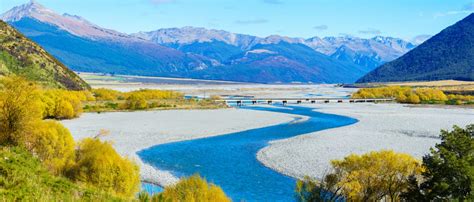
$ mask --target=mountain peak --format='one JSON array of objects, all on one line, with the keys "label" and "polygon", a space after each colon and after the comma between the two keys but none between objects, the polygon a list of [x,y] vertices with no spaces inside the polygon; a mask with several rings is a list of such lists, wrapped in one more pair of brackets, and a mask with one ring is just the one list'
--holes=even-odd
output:
[{"label": "mountain peak", "polygon": [[21,20],[25,18],[29,18],[45,23],[55,26],[72,34],[78,36],[85,37],[93,39],[100,38],[104,38],[120,40],[140,40],[116,31],[100,27],[94,24],[79,16],[66,13],[61,15],[47,8],[39,3],[35,0],[31,0],[30,2],[13,8],[0,16],[0,19],[7,22],[16,22]]},{"label": "mountain peak", "polygon": [[1,19],[5,21],[9,21],[11,22],[18,21],[26,17],[33,17],[36,15],[50,15],[55,13],[52,10],[48,9],[39,3],[35,0],[31,0],[30,2],[13,8],[0,16]]}]

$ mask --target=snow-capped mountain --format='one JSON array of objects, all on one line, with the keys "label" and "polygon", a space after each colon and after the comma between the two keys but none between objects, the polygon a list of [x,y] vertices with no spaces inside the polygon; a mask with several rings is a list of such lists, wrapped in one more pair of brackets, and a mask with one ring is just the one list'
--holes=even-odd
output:
[{"label": "snow-capped mountain", "polygon": [[256,44],[259,39],[258,37],[248,35],[231,33],[226,31],[193,27],[185,27],[181,28],[177,28],[161,29],[155,31],[147,32],[141,32],[131,35],[161,44],[172,45],[186,45],[194,43],[214,42],[215,41],[224,42],[224,43],[246,49]]},{"label": "snow-capped mountain", "polygon": [[0,19],[7,22],[17,22],[25,18],[30,18],[35,19],[41,22],[46,23],[57,26],[61,29],[77,36],[85,37],[93,39],[101,38],[112,39],[131,39],[134,37],[112,30],[103,28],[90,22],[79,16],[68,14],[66,13],[61,15],[45,7],[34,0],[33,0],[28,3],[13,8],[0,16]]},{"label": "snow-capped mountain", "polygon": [[[208,43],[207,46],[212,46],[212,42],[221,42],[229,45],[238,47],[242,50],[250,50],[255,46],[259,44],[277,44],[282,42],[293,44],[302,44],[312,48],[316,51],[335,58],[341,58],[341,54],[345,54],[349,50],[355,54],[344,55],[345,61],[349,61],[349,55],[358,56],[350,59],[354,64],[365,66],[370,69],[372,69],[386,62],[396,59],[416,46],[416,45],[398,38],[378,36],[370,39],[366,39],[348,36],[319,38],[320,37],[314,37],[307,39],[273,35],[263,38],[248,35],[232,33],[226,31],[192,27],[177,28],[161,29],[155,31],[145,32],[141,32],[133,35],[141,38],[153,41],[157,43],[177,48],[191,44],[198,43]],[[338,50],[343,46],[345,51]],[[364,58],[364,62],[360,62],[360,58]],[[188,49],[192,53],[193,51]]]}]

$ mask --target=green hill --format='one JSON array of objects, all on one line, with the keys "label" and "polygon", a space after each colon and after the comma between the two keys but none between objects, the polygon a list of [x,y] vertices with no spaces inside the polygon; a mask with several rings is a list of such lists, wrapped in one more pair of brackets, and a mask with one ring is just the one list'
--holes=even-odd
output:
[{"label": "green hill", "polygon": [[388,63],[379,67],[359,80],[358,83],[379,82],[412,81],[454,80],[459,80],[474,81],[474,14],[470,14],[469,16],[442,31],[416,48],[394,61]]},{"label": "green hill", "polygon": [[0,21],[0,76],[15,75],[19,75],[28,78],[29,80],[36,81],[47,87],[68,89],[73,90],[82,90],[90,88],[88,84],[72,71],[48,53],[41,47],[27,38],[3,21]]}]

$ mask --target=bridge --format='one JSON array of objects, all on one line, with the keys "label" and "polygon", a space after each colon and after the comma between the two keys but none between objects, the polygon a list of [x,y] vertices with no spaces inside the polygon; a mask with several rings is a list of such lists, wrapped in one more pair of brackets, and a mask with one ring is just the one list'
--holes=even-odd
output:
[{"label": "bridge", "polygon": [[280,103],[284,105],[289,104],[302,104],[307,103],[305,104],[328,103],[375,103],[388,102],[392,102],[396,99],[391,98],[369,99],[363,99],[341,98],[323,98],[319,97],[317,98],[233,98],[218,100],[215,102],[223,102],[227,104],[234,104],[239,106],[247,104],[253,104],[251,105],[260,104],[269,104]]}]

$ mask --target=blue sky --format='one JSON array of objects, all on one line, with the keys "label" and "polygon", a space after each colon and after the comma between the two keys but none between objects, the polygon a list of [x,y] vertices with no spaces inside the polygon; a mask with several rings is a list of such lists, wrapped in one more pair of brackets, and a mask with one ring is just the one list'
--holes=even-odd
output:
[{"label": "blue sky", "polygon": [[[465,17],[474,11],[474,0],[38,0],[41,4],[58,12],[79,15],[101,26],[127,33],[173,27],[194,26],[218,29],[260,36],[267,36],[273,34],[295,37],[299,37],[352,35],[366,38],[379,35],[399,37],[409,40],[416,36],[425,34],[434,35],[446,27]],[[15,6],[28,2],[28,0],[0,0],[0,12],[4,12]]]}]

